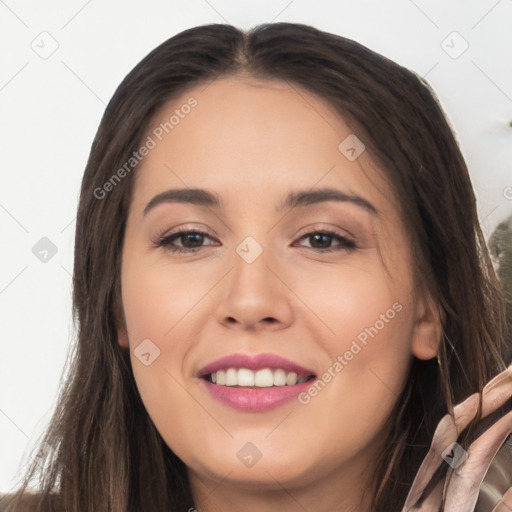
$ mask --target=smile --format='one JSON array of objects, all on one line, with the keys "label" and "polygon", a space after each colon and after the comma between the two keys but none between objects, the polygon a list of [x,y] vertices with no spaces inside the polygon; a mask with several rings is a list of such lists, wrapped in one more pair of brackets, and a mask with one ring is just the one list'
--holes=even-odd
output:
[{"label": "smile", "polygon": [[225,405],[236,410],[257,412],[264,411],[278,407],[292,400],[309,387],[316,376],[313,371],[276,354],[264,354],[252,355],[239,353],[223,357],[209,364],[200,370],[197,375],[208,393],[215,399]]},{"label": "smile", "polygon": [[210,374],[206,377],[209,381],[217,385],[222,386],[256,387],[263,388],[275,386],[292,386],[297,384],[301,384],[315,376],[311,375],[299,375],[295,372],[282,369],[273,370],[269,368],[266,368],[255,371],[245,368],[235,369],[237,368],[230,368],[225,371],[221,370]]}]

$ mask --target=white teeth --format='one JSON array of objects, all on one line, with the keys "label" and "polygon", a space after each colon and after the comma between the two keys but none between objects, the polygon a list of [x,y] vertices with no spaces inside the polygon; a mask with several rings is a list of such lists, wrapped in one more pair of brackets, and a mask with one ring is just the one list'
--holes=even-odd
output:
[{"label": "white teeth", "polygon": [[297,382],[297,373],[294,372],[290,372],[286,377],[286,381],[287,385],[295,385]]},{"label": "white teeth", "polygon": [[255,377],[254,372],[248,369],[242,368],[238,370],[238,385],[251,387],[255,385]]},{"label": "white teeth", "polygon": [[225,385],[226,383],[226,373],[223,371],[219,371],[215,373],[217,374],[216,378],[216,384],[219,385]]},{"label": "white teeth", "polygon": [[254,385],[258,387],[269,387],[273,386],[273,374],[271,370],[267,368],[268,369],[264,369],[258,370],[255,374],[255,380]]},{"label": "white teeth", "polygon": [[286,373],[283,369],[279,369],[274,372],[274,385],[279,386],[284,386],[286,383]]},{"label": "white teeth", "polygon": [[233,386],[254,387],[290,386],[303,383],[307,381],[309,376],[298,376],[296,372],[288,372],[282,369],[273,370],[266,368],[255,371],[245,368],[236,369],[230,368],[226,370],[220,370],[211,374],[210,377],[212,382],[218,385]]},{"label": "white teeth", "polygon": [[225,384],[228,386],[234,386],[238,384],[237,371],[233,368],[231,368],[226,371],[226,375]]}]

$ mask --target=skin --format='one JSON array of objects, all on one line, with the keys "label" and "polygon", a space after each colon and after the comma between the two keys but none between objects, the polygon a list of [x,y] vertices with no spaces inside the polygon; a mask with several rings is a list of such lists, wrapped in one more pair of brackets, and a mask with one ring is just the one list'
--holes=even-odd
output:
[{"label": "skin", "polygon": [[[473,511],[479,497],[479,490],[493,460],[512,430],[512,410],[499,419],[468,447],[466,460],[454,468],[451,481],[447,487],[445,507],[445,512],[455,512],[463,510]],[[430,449],[418,471],[403,508],[401,512],[436,512],[440,510],[443,491],[443,481],[440,482],[420,507],[411,509],[429,482],[436,470],[443,462],[442,454],[456,442],[459,433],[466,428],[477,412],[480,393],[474,393],[455,407],[453,417],[448,414],[440,421],[434,434]],[[487,383],[482,392],[482,417],[486,417],[512,398],[512,364],[510,366]],[[490,512],[506,512],[512,510],[512,486],[502,490],[503,478],[498,487],[493,489],[492,494],[498,502]],[[488,483],[495,486],[497,482]]]},{"label": "skin", "polygon": [[[124,324],[118,331],[119,344],[130,350],[135,379],[147,411],[167,444],[186,464],[199,512],[240,510],[251,511],[353,510],[369,511],[371,473],[385,434],[385,423],[405,384],[412,356],[427,360],[436,356],[440,330],[433,302],[420,294],[413,280],[410,245],[393,196],[366,150],[352,163],[337,148],[352,131],[324,101],[285,83],[239,76],[219,79],[208,85],[191,89],[159,111],[150,127],[165,121],[192,96],[199,103],[144,159],[139,169],[126,226],[121,275]],[[344,353],[365,327],[373,326],[395,302],[403,307],[306,406],[295,400],[267,412],[239,412],[218,402],[204,390],[196,371],[218,358],[235,352],[279,354],[321,375]],[[326,187],[361,196],[373,204],[379,213],[375,216],[353,203],[332,201],[275,211],[289,191]],[[143,216],[144,207],[156,195],[168,189],[189,187],[212,190],[226,205],[220,209],[183,203],[162,203]],[[207,232],[198,252],[174,253],[156,245],[160,236],[173,234],[178,226]],[[331,228],[357,242],[358,248],[349,251],[334,237],[321,245],[310,234]],[[263,253],[250,265],[235,250],[250,235],[263,247]],[[161,351],[159,356],[147,367],[133,353],[143,339],[150,339]],[[247,468],[235,454],[249,441],[263,454],[255,465]],[[176,238],[174,244],[182,247],[191,240]],[[328,253],[322,247],[340,249]]]}]

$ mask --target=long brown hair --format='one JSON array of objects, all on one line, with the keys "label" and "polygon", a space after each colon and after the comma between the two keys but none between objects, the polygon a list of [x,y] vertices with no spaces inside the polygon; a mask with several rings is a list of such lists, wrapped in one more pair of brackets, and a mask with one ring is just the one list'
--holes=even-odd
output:
[{"label": "long brown hair", "polygon": [[[56,412],[42,441],[52,448],[38,461],[44,469],[38,472],[38,464],[32,465],[17,495],[18,499],[39,473],[39,494],[34,498],[39,510],[145,512],[186,510],[194,505],[184,464],[167,446],[146,413],[134,380],[128,353],[117,344],[117,324],[123,321],[120,288],[121,250],[136,166],[102,200],[94,193],[134,154],[147,134],[150,121],[163,105],[188,89],[226,75],[243,73],[258,78],[279,80],[323,98],[353,128],[395,191],[413,250],[416,284],[431,293],[444,319],[439,364],[414,358],[405,388],[389,418],[389,438],[375,465],[373,501],[374,511],[399,511],[428,448],[438,421],[460,401],[481,389],[489,379],[506,368],[503,356],[507,352],[504,302],[478,221],[475,198],[468,172],[454,135],[432,90],[421,77],[354,41],[301,24],[273,23],[260,25],[246,32],[229,25],[211,24],[186,30],[172,37],[148,54],[123,80],[106,109],[97,132],[83,178],[77,216],[73,284],[73,310],[78,336]],[[467,448],[479,425],[479,414],[457,441]],[[445,464],[435,478],[444,478]]]}]

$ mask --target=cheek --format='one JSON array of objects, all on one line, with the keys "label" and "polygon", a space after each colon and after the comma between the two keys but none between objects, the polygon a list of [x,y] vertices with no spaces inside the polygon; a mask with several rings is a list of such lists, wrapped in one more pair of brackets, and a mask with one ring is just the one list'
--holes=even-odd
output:
[{"label": "cheek", "polygon": [[122,274],[123,290],[122,297],[128,330],[130,334],[130,341],[134,343],[145,338],[150,338],[161,347],[168,340],[173,340],[173,346],[177,346],[174,341],[174,333],[178,332],[187,322],[187,316],[199,302],[201,298],[212,286],[214,282],[211,273],[203,278],[199,276],[193,265],[187,269],[182,266],[153,265],[149,262],[141,260],[140,264],[128,262]]},{"label": "cheek", "polygon": [[[311,387],[303,397],[303,403],[312,416],[321,417],[335,437],[340,430],[349,437],[353,434],[354,447],[361,443],[361,429],[366,430],[373,427],[376,431],[381,428],[404,387],[411,356],[411,340],[413,329],[411,301],[408,282],[390,281],[387,275],[378,266],[363,269],[354,265],[345,265],[333,272],[333,267],[323,275],[319,273],[315,278],[297,281],[296,293],[302,297],[321,320],[311,317],[315,330],[314,337],[322,342],[322,347],[328,354],[330,360],[317,384]],[[348,417],[353,428],[346,430]]]},{"label": "cheek", "polygon": [[187,317],[204,293],[191,277],[178,270],[154,265],[150,262],[131,258],[124,261],[122,276],[122,299],[128,333],[131,360],[134,375],[140,395],[149,414],[157,427],[167,422],[169,404],[178,401],[180,410],[185,411],[190,404],[190,400],[184,400],[182,388],[182,363],[190,346],[190,337],[184,334],[183,327],[187,325]]},{"label": "cheek", "polygon": [[308,325],[315,329],[315,339],[322,339],[332,359],[349,349],[352,341],[357,341],[361,347],[370,346],[371,340],[375,355],[396,345],[401,347],[408,342],[405,330],[409,331],[412,326],[409,321],[411,312],[410,285],[406,280],[391,280],[379,263],[359,262],[355,259],[339,265],[319,266],[302,269],[300,277],[290,273],[287,277],[294,285],[293,289],[296,296],[302,299],[307,308],[301,308]]}]

